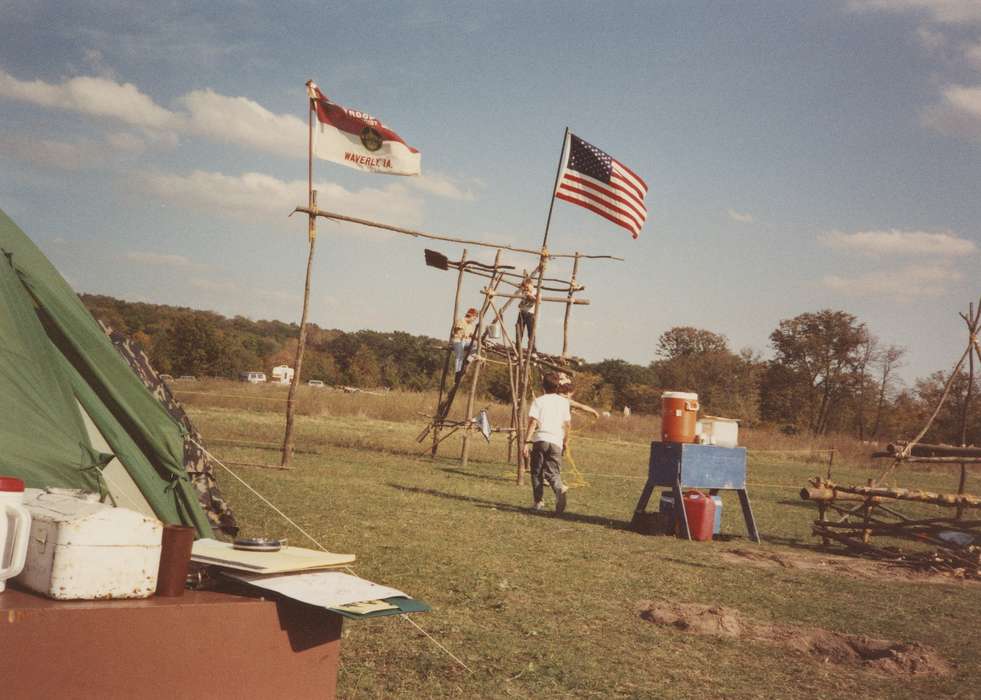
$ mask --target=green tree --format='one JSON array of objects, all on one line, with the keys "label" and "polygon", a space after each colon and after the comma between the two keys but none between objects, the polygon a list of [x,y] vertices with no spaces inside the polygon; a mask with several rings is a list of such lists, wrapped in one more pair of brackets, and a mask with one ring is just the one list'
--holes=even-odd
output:
[{"label": "green tree", "polygon": [[[823,434],[832,428],[836,414],[833,409],[847,398],[849,385],[861,360],[863,346],[868,340],[867,327],[845,311],[826,310],[807,313],[782,321],[769,337],[776,356],[771,364],[775,365],[775,371],[769,374],[769,378],[780,380],[776,391],[768,391],[767,396],[770,401],[769,411],[783,420],[803,424],[814,434]],[[776,403],[777,399],[787,403]]]},{"label": "green tree", "polygon": [[376,387],[381,385],[381,367],[376,355],[369,347],[362,345],[351,359],[347,375],[348,380],[352,385],[362,387]]},{"label": "green tree", "polygon": [[667,360],[694,355],[704,355],[708,353],[729,353],[727,337],[709,331],[687,326],[672,327],[659,337],[656,355]]},{"label": "green tree", "polygon": [[186,314],[177,320],[168,335],[168,348],[173,373],[195,375],[217,374],[220,370],[222,347],[216,325],[212,319],[200,315]]}]

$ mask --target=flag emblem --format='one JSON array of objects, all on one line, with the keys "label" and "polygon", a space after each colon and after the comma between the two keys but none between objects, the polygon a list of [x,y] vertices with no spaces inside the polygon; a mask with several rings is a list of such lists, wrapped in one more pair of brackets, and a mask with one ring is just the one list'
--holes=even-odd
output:
[{"label": "flag emblem", "polygon": [[644,201],[648,189],[645,182],[628,168],[608,154],[570,132],[567,136],[561,170],[554,196],[567,202],[581,206],[631,232],[633,238],[637,238],[647,216],[647,210]]},{"label": "flag emblem", "polygon": [[366,149],[373,152],[379,150],[383,144],[382,136],[374,129],[372,127],[366,126],[361,130],[360,138],[362,143]]}]

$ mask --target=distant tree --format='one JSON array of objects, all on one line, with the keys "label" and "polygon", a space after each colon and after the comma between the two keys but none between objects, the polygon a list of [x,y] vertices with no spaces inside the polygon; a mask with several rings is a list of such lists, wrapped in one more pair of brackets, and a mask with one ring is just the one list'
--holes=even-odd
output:
[{"label": "distant tree", "polygon": [[351,359],[347,375],[348,380],[352,385],[362,387],[376,387],[381,385],[381,367],[376,355],[368,346],[361,346]]},{"label": "distant tree", "polygon": [[730,351],[725,336],[692,327],[675,327],[661,335],[658,344],[658,354],[661,358],[651,364],[656,385],[668,390],[696,392],[704,412],[740,418],[747,421],[758,420],[758,398],[760,363],[749,350],[738,355]]},{"label": "distant tree", "polygon": [[[961,430],[968,380],[968,372],[961,371],[955,376],[948,395],[930,430],[924,437],[923,442],[955,444],[961,444]],[[935,372],[926,378],[917,380],[915,390],[917,401],[919,405],[920,425],[915,426],[916,431],[920,430],[939,402],[951,373]],[[979,391],[979,382],[976,376],[972,394],[972,408],[967,414],[966,444],[981,445],[981,409],[978,405]]]},{"label": "distant tree", "polygon": [[202,375],[216,374],[220,367],[221,347],[220,338],[213,320],[204,316],[186,314],[177,320],[169,334],[169,351],[173,373],[179,374]]},{"label": "distant tree", "polygon": [[775,353],[773,362],[779,369],[769,378],[779,378],[784,385],[782,393],[802,401],[803,415],[784,415],[785,419],[793,421],[801,420],[812,433],[823,434],[829,430],[834,416],[832,409],[843,396],[861,358],[863,344],[867,342],[868,332],[864,324],[859,322],[856,317],[843,311],[824,310],[781,321],[769,337]]},{"label": "distant tree", "polygon": [[660,357],[667,360],[694,355],[703,355],[707,353],[724,353],[729,352],[727,337],[709,331],[687,326],[672,327],[659,337],[656,354]]},{"label": "distant tree", "polygon": [[879,390],[876,405],[874,422],[871,433],[872,439],[878,439],[883,421],[883,415],[887,407],[887,401],[894,379],[895,370],[901,365],[902,359],[906,351],[902,347],[891,345],[883,348],[879,353],[876,362],[878,369],[878,376]]}]

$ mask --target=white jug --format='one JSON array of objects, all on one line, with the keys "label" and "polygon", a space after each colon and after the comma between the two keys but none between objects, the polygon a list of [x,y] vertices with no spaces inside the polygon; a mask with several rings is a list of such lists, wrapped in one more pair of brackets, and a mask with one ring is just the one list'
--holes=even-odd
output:
[{"label": "white jug", "polygon": [[0,592],[4,591],[7,579],[17,576],[23,569],[26,559],[31,527],[31,515],[23,505],[24,482],[18,478],[0,476]]}]

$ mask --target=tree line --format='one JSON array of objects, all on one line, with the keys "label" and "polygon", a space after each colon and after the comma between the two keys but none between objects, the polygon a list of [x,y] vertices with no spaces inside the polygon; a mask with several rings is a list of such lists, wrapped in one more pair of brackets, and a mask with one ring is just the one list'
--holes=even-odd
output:
[{"label": "tree line", "polygon": [[[581,364],[576,376],[577,399],[602,410],[619,411],[625,406],[638,413],[658,413],[663,390],[698,392],[703,413],[738,418],[748,424],[771,424],[789,433],[846,433],[863,440],[890,440],[915,435],[932,412],[950,375],[940,370],[907,386],[898,375],[906,349],[883,343],[858,318],[844,311],[826,309],[781,320],[768,338],[772,355],[768,360],[750,349],[733,351],[726,336],[694,327],[674,327],[661,334],[647,366],[616,359]],[[189,308],[131,302],[100,295],[80,295],[95,317],[131,336],[145,348],[158,371],[175,375],[213,376],[234,379],[247,370],[269,372],[273,366],[293,363],[299,335],[298,324],[234,317]],[[320,379],[325,383],[422,391],[437,388],[443,367],[445,340],[401,332],[341,331],[310,324],[301,380]],[[926,440],[959,444],[968,376],[963,371],[954,379],[950,396]],[[490,363],[482,374],[479,390],[484,396],[508,402],[510,389],[506,368]],[[975,380],[975,407],[967,418],[967,444],[981,443],[981,416]]]}]

